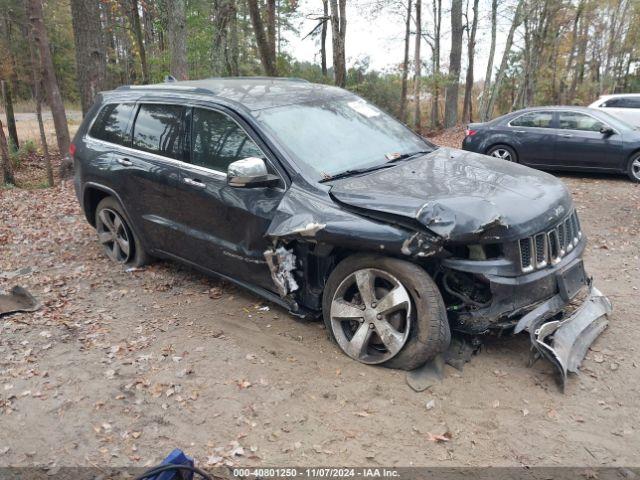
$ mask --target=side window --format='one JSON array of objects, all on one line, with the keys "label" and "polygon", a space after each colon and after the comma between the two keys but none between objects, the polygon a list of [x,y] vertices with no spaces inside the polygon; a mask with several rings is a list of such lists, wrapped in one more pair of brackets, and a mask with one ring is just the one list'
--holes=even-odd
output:
[{"label": "side window", "polygon": [[192,130],[191,163],[225,173],[228,165],[237,160],[249,157],[264,158],[264,154],[260,149],[240,126],[225,114],[211,110],[195,108],[193,113]]},{"label": "side window", "polygon": [[623,103],[624,99],[620,97],[615,97],[607,100],[603,103],[600,106],[604,108],[619,108],[623,107]]},{"label": "side window", "polygon": [[134,104],[107,104],[102,108],[92,126],[89,133],[91,137],[101,140],[122,145],[129,145],[129,139],[127,129],[130,118],[135,106]]},{"label": "side window", "polygon": [[623,97],[625,98],[621,98],[621,102],[620,107],[623,108],[640,108],[640,97]]},{"label": "side window", "polygon": [[601,128],[606,125],[591,116],[576,112],[559,112],[559,129],[566,129],[599,132]]},{"label": "side window", "polygon": [[552,112],[531,112],[522,115],[511,121],[510,124],[511,126],[522,127],[527,127],[550,128],[553,116]]},{"label": "side window", "polygon": [[142,104],[139,109],[133,131],[133,147],[141,150],[179,160],[183,159],[183,131],[184,107],[178,105]]}]

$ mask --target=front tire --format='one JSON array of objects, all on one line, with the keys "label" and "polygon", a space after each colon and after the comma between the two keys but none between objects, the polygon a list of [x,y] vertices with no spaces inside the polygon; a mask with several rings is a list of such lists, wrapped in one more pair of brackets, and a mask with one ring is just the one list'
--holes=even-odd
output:
[{"label": "front tire", "polygon": [[95,216],[95,222],[98,239],[102,246],[107,257],[113,261],[131,267],[139,267],[144,265],[149,262],[149,257],[142,246],[140,241],[131,228],[122,208],[118,202],[112,197],[106,197],[99,202],[96,209]]},{"label": "front tire", "polygon": [[451,336],[443,300],[435,283],[421,267],[403,260],[373,255],[354,255],[343,260],[330,275],[323,293],[323,317],[330,337],[347,356],[366,364],[377,364],[392,368],[411,370],[419,367],[445,350],[449,345]]},{"label": "front tire", "polygon": [[627,169],[627,173],[630,179],[634,182],[640,182],[640,153],[636,153],[630,158]]},{"label": "front tire", "polygon": [[490,156],[507,161],[517,163],[518,161],[518,157],[516,151],[511,147],[507,145],[494,145],[487,151],[487,155]]}]

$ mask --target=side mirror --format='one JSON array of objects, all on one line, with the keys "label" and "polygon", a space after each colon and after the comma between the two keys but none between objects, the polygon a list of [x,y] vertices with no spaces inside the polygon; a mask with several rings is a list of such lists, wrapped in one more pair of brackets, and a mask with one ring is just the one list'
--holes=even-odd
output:
[{"label": "side mirror", "polygon": [[263,159],[252,157],[247,158],[235,161],[229,164],[227,174],[227,182],[229,186],[240,188],[249,188],[275,186],[281,181],[278,176],[268,173],[267,167]]},{"label": "side mirror", "polygon": [[613,129],[611,127],[607,126],[603,126],[600,130],[600,133],[606,136],[609,136],[615,133]]}]

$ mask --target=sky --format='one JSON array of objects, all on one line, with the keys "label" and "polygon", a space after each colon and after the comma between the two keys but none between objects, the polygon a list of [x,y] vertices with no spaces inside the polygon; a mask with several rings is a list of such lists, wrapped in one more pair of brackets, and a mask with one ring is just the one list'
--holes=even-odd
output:
[{"label": "sky", "polygon": [[[371,69],[384,70],[396,68],[401,64],[404,53],[404,43],[405,21],[402,15],[393,13],[387,10],[377,15],[371,13],[375,6],[382,2],[371,0],[347,0],[347,18],[346,53],[348,66],[352,66],[357,60],[368,56]],[[285,36],[288,44],[285,48],[288,53],[298,60],[320,63],[319,48],[319,37],[302,39],[318,24],[316,20],[305,18],[309,15],[322,14],[322,0],[299,0],[300,17],[294,24],[300,33],[288,32]],[[490,40],[490,0],[480,0],[475,62],[475,74],[476,80],[483,78],[486,70]],[[494,64],[500,61],[504,48],[511,18],[511,1],[500,2],[498,13],[498,26],[497,43]],[[449,1],[443,0],[441,51],[441,66],[445,72],[448,65],[450,42],[450,30]],[[431,1],[423,1],[424,28],[431,28]],[[421,45],[423,63],[431,63],[431,51],[424,41]],[[329,27],[327,42],[327,62],[331,65],[331,35]],[[466,33],[463,42],[463,76],[466,69]],[[412,36],[410,58],[413,58],[414,36]]]}]

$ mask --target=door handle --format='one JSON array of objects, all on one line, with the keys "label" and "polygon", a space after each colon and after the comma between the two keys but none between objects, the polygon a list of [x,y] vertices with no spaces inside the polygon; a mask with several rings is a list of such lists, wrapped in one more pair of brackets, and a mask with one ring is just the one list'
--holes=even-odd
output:
[{"label": "door handle", "polygon": [[123,166],[128,167],[133,165],[133,161],[132,163],[128,158],[118,158],[117,161],[117,163]]},{"label": "door handle", "polygon": [[570,138],[574,135],[570,134],[560,134],[561,137],[568,138]]},{"label": "door handle", "polygon": [[513,132],[518,133],[526,133],[526,131],[524,130],[516,130]]},{"label": "door handle", "polygon": [[188,178],[184,178],[183,180],[185,184],[187,184],[194,187],[201,188],[205,188],[206,184],[202,182],[197,179]]}]

